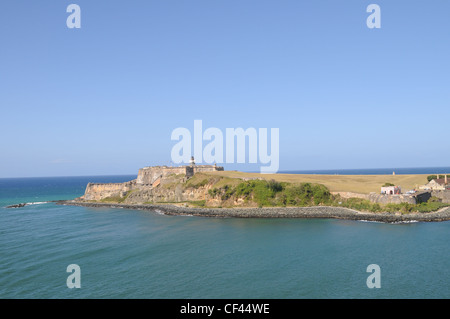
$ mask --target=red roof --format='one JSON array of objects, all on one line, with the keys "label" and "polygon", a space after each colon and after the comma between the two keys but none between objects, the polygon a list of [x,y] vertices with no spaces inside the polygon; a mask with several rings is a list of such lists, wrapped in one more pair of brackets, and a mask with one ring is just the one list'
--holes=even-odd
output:
[{"label": "red roof", "polygon": [[435,182],[441,185],[446,185],[445,180],[444,178],[440,178],[438,179],[434,179]]}]

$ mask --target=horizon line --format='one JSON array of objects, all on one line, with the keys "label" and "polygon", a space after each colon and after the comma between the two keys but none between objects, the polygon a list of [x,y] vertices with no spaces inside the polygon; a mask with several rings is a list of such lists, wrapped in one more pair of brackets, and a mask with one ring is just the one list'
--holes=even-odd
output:
[{"label": "horizon line", "polygon": [[[450,166],[424,166],[422,167],[388,167],[380,168],[382,167],[374,168],[353,168],[315,169],[288,169],[280,170],[276,173],[272,174],[289,174],[289,172],[296,172],[294,171],[303,172],[336,171],[343,171],[366,170],[390,170],[401,169],[439,169],[448,168],[450,173]],[[122,176],[137,176],[137,172],[132,174],[111,174],[89,175],[67,175],[45,176],[40,176],[4,177],[0,177],[0,179],[5,179],[38,178],[53,178],[76,177],[99,177]],[[261,173],[257,171],[233,170],[228,171],[237,171],[245,173]],[[416,175],[425,175],[430,173],[424,173],[422,174],[413,174]],[[399,173],[399,175],[412,175],[410,174],[403,174]],[[438,173],[441,174],[448,174],[446,173]]]}]

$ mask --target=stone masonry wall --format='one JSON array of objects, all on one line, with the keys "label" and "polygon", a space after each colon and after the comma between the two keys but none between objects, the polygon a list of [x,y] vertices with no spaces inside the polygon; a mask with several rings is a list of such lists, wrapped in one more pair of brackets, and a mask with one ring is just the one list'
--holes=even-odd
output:
[{"label": "stone masonry wall", "polygon": [[157,166],[154,167],[150,167],[139,169],[139,170],[136,182],[139,185],[146,185],[150,186],[154,182],[160,177],[164,178],[170,175],[175,174],[186,174],[186,166],[178,167],[173,167]]},{"label": "stone masonry wall", "polygon": [[403,195],[385,195],[373,193],[372,192],[369,196],[369,200],[375,203],[385,204],[394,203],[394,204],[405,203],[416,204],[416,200],[415,197],[411,196]]},{"label": "stone masonry wall", "polygon": [[138,185],[147,185],[149,186],[159,178],[163,179],[168,177],[174,174],[176,175],[181,174],[185,175],[186,177],[190,177],[199,172],[224,171],[223,167],[208,165],[197,165],[195,166],[181,166],[175,167],[159,166],[149,167],[143,168],[139,170],[137,179],[136,181]]},{"label": "stone masonry wall", "polygon": [[127,198],[126,197],[125,203],[130,204],[150,202],[163,202],[167,203],[204,200],[207,199],[208,191],[209,187],[204,187],[183,189],[182,185],[178,185],[173,189],[168,189],[160,187],[152,188],[147,188],[137,191],[131,192]]},{"label": "stone masonry wall", "polygon": [[441,199],[443,203],[450,203],[450,190],[447,190],[443,191],[432,191],[432,196],[434,196]]},{"label": "stone masonry wall", "polygon": [[203,172],[219,171],[223,171],[224,169],[224,168],[219,166],[205,165],[197,165],[193,167],[194,171],[194,173]]}]

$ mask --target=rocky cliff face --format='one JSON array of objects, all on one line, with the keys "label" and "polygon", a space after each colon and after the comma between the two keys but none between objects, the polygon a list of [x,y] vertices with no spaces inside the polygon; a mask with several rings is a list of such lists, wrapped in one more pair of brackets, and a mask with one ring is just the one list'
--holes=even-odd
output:
[{"label": "rocky cliff face", "polygon": [[128,195],[124,201],[124,203],[132,204],[147,203],[159,203],[168,202],[172,203],[190,201],[195,201],[206,200],[208,195],[208,190],[209,188],[205,186],[197,188],[186,188],[181,183],[173,187],[167,188],[163,186],[154,188],[146,188],[133,191]]},{"label": "rocky cliff face", "polygon": [[[191,201],[211,201],[214,207],[215,200],[209,197],[208,192],[212,185],[208,184],[197,186],[188,185],[183,175],[173,175],[160,180],[157,186],[136,183],[136,180],[124,183],[116,183],[102,184],[88,183],[84,196],[80,197],[79,200],[84,201],[117,201],[129,204],[156,203],[173,203]],[[215,205],[220,205],[219,200]]]},{"label": "rocky cliff face", "polygon": [[104,183],[106,184],[89,183],[86,188],[85,193],[80,199],[90,201],[99,201],[111,197],[123,197],[128,191],[132,190],[135,185],[135,181],[131,181],[124,183]]}]

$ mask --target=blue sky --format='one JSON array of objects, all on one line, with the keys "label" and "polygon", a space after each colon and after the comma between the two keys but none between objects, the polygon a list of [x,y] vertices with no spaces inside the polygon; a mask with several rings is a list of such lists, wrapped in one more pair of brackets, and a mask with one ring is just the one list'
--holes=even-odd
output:
[{"label": "blue sky", "polygon": [[[171,163],[170,153],[175,142],[169,138],[176,127],[193,128],[194,119],[202,119],[204,128],[280,128],[280,170],[446,166],[450,157],[449,128],[445,123],[450,114],[450,2],[442,0],[425,1],[221,0],[120,1],[104,0],[42,1],[4,0],[0,9],[0,108],[1,112],[0,141],[0,177],[135,174],[139,167]],[[81,7],[82,29],[68,29],[66,7],[74,2]],[[366,6],[376,2],[381,8],[381,29],[368,29]],[[258,170],[260,165],[225,165],[227,169]]]}]

